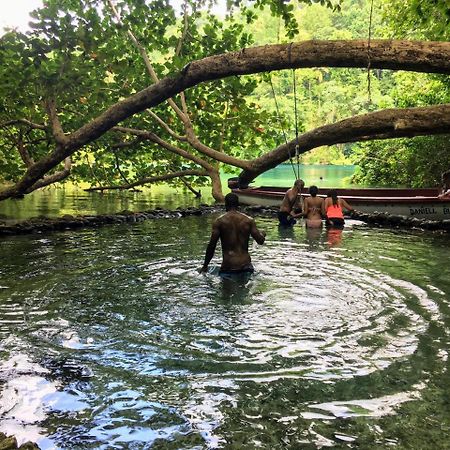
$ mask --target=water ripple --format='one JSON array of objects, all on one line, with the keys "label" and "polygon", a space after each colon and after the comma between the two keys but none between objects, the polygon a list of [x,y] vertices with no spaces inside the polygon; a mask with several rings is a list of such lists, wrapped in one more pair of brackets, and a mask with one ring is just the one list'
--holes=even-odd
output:
[{"label": "water ripple", "polygon": [[[393,414],[404,402],[420,400],[432,373],[417,369],[431,367],[437,375],[448,359],[445,296],[449,286],[431,276],[422,258],[418,264],[410,255],[419,242],[412,236],[378,235],[379,231],[347,230],[337,240],[324,232],[312,236],[297,228],[289,235],[283,235],[268,221],[261,222],[268,230],[268,245],[250,248],[257,271],[249,280],[223,280],[213,274],[199,274],[210,218],[186,218],[185,235],[179,239],[179,228],[172,222],[148,223],[75,233],[57,233],[48,238],[18,238],[19,257],[7,259],[0,272],[0,381],[2,385],[2,429],[38,441],[43,449],[64,442],[74,448],[161,445],[165,448],[218,448],[235,441],[237,448],[280,448],[269,438],[271,429],[288,448],[295,448],[290,439],[317,446],[357,440],[349,430],[326,431],[330,421],[378,417]],[[15,251],[9,240],[9,251]]]}]

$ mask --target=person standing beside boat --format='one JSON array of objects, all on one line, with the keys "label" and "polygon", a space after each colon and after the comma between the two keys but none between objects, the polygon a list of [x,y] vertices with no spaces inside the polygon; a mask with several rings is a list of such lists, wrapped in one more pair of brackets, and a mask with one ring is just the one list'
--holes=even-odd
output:
[{"label": "person standing beside boat", "polygon": [[337,197],[337,190],[331,190],[327,193],[327,197],[324,201],[324,214],[326,217],[326,225],[329,227],[342,228],[345,223],[343,212],[344,209],[351,211],[355,210],[343,199]]},{"label": "person standing beside boat", "polygon": [[447,172],[442,173],[442,181],[443,185],[442,190],[439,196],[437,197],[446,199],[450,197],[450,170],[446,171]]},{"label": "person standing beside boat", "polygon": [[296,223],[295,219],[303,215],[303,200],[300,194],[305,184],[302,179],[297,179],[294,184],[292,188],[288,189],[283,199],[278,214],[278,218],[281,226],[292,226]]},{"label": "person standing beside boat", "polygon": [[316,197],[319,191],[318,187],[313,185],[309,189],[310,197],[306,197],[304,201],[304,214],[306,227],[311,228],[318,228],[322,227],[322,215],[324,211],[324,199],[320,197]]}]

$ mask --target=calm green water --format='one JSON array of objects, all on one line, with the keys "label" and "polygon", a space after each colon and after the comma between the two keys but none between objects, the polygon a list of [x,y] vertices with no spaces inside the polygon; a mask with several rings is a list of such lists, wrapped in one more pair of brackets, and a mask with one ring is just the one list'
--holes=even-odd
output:
[{"label": "calm green water", "polygon": [[450,311],[449,237],[445,235],[371,229],[350,222],[344,232],[308,234],[301,225],[290,231],[280,231],[273,220],[257,219],[258,226],[268,232],[267,244],[250,248],[257,271],[247,283],[222,280],[213,274],[199,275],[196,270],[201,264],[213,217],[192,217],[175,220],[165,219],[70,232],[11,237],[1,240],[0,287],[0,431],[37,441],[42,448],[100,449],[254,449],[379,448],[449,449],[450,412],[449,341]]},{"label": "calm green water", "polygon": [[[155,208],[159,206],[174,209],[178,207],[197,206],[203,203],[212,204],[213,200],[209,188],[201,188],[202,196],[199,200],[187,189],[173,188],[166,186],[154,186],[139,192],[107,192],[103,194],[96,192],[88,193],[81,189],[67,187],[63,189],[51,188],[34,192],[19,200],[7,200],[0,203],[0,220],[21,220],[39,216],[52,217],[68,214],[76,215],[103,214],[118,212],[125,209],[133,211],[142,211]],[[325,187],[344,187],[349,186],[349,179],[354,171],[354,166],[300,165],[300,174],[308,186],[314,184]],[[254,185],[291,186],[295,179],[291,165],[281,165],[276,168],[263,174],[255,180]],[[228,192],[226,180],[233,175],[223,174],[222,178],[224,193]]]},{"label": "calm green water", "polygon": [[[305,181],[306,186],[315,185],[322,187],[351,187],[350,179],[355,170],[355,166],[319,165],[299,165],[300,177]],[[260,185],[273,186],[292,186],[295,180],[294,174],[297,170],[297,165],[283,164],[263,174],[256,178],[253,184],[256,186]]]}]

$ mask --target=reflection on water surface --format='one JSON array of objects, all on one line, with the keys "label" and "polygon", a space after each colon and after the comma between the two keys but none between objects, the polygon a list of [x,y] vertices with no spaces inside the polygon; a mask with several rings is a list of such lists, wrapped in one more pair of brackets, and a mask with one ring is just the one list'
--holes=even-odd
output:
[{"label": "reflection on water surface", "polygon": [[3,239],[0,273],[0,431],[37,441],[43,449],[58,448],[249,448],[381,448],[397,445],[422,449],[430,437],[422,434],[425,428],[442,444],[447,432],[426,424],[426,420],[450,421],[447,409],[437,401],[448,382],[447,365],[449,310],[448,236],[372,229],[354,223],[338,234],[324,230],[279,229],[274,220],[258,219],[258,225],[269,233],[266,245],[250,248],[257,272],[249,279],[235,282],[199,272],[210,230],[211,217],[193,217],[44,235],[20,236]]}]

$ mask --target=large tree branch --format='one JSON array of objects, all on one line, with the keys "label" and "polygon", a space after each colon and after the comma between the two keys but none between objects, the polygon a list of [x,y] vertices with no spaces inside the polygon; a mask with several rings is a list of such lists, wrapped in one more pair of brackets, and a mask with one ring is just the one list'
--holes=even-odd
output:
[{"label": "large tree branch", "polygon": [[[23,193],[40,178],[64,159],[88,143],[92,142],[123,120],[139,112],[157,105],[183,91],[202,82],[222,78],[233,75],[240,75],[291,68],[318,67],[367,67],[367,41],[306,41],[300,43],[269,45],[209,57],[191,63],[176,75],[167,77],[155,84],[113,105],[96,118],[68,136],[67,142],[63,145],[58,145],[53,152],[30,167],[20,181],[15,185],[0,192],[0,200]],[[374,68],[450,74],[450,42],[397,41],[385,40],[371,40],[371,67]]]},{"label": "large tree branch", "polygon": [[[299,154],[320,146],[349,142],[406,137],[412,137],[420,135],[443,134],[450,133],[450,104],[426,107],[402,109],[389,109],[357,116],[314,129],[299,136],[298,143]],[[247,184],[260,174],[287,160],[295,154],[297,140],[295,139],[252,161],[252,168],[241,173],[239,177],[241,185]]]},{"label": "large tree branch", "polygon": [[[240,75],[292,68],[321,67],[356,67],[365,68],[367,64],[367,41],[306,41],[300,43],[269,45],[209,57],[190,63],[178,74],[170,76],[119,102],[109,108],[96,118],[69,136],[69,141],[60,154],[63,156],[96,139],[118,123],[134,114],[157,105],[178,93],[203,82],[235,75]],[[450,42],[395,41],[373,40],[371,44],[371,67],[374,68],[450,74]]]},{"label": "large tree branch", "polygon": [[29,188],[25,193],[30,193],[40,188],[42,188],[63,180],[69,177],[71,170],[72,162],[70,157],[65,159],[64,170],[58,171],[53,174],[45,176]]},{"label": "large tree branch", "polygon": [[165,181],[176,178],[180,177],[191,176],[208,176],[208,172],[204,170],[191,169],[189,170],[184,170],[162,175],[144,178],[128,184],[123,185],[103,186],[89,188],[84,190],[89,191],[119,190],[130,189],[134,187],[152,183],[161,181]]}]

